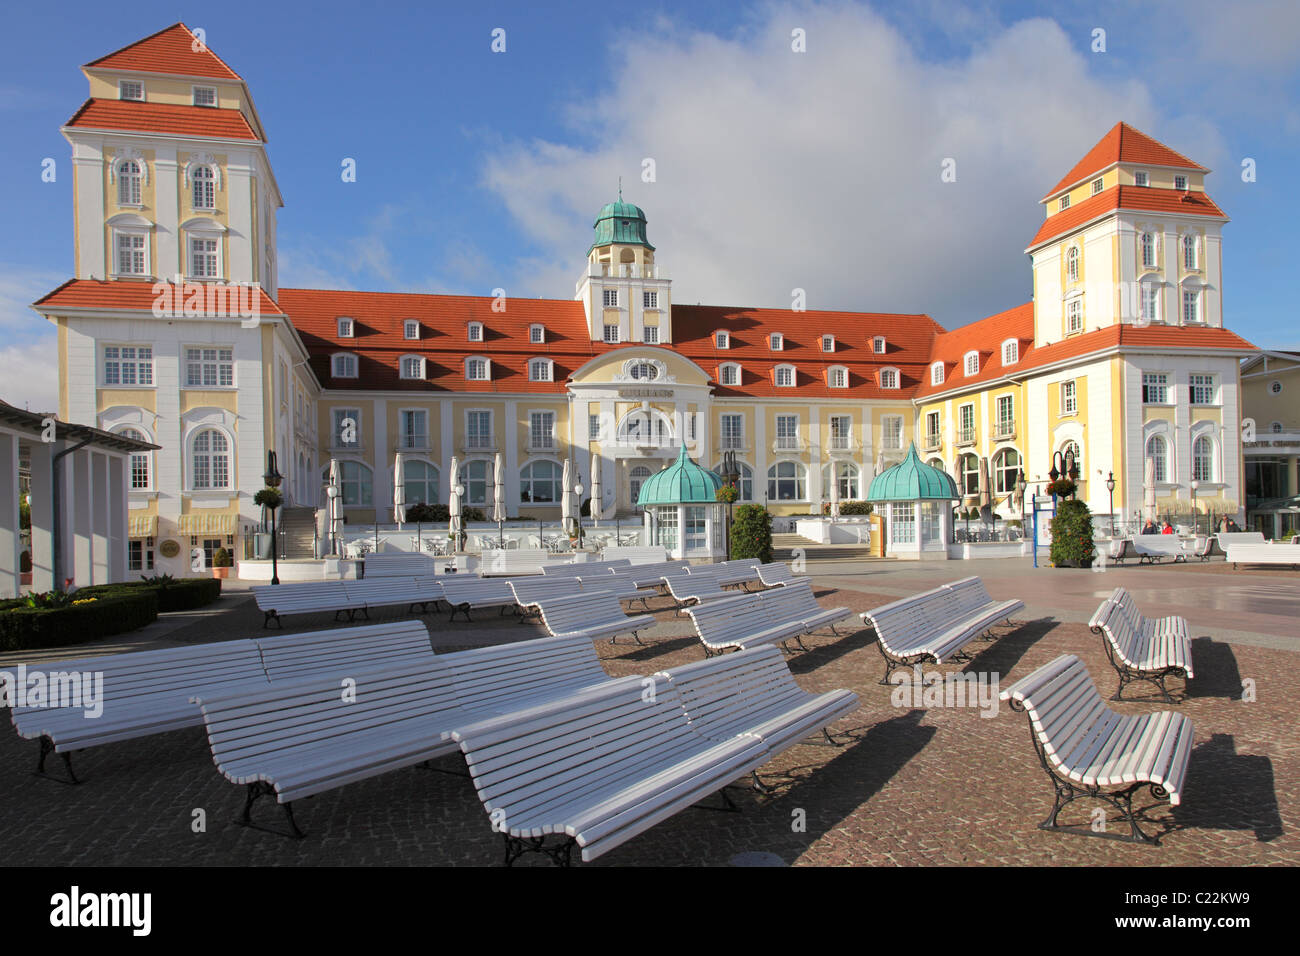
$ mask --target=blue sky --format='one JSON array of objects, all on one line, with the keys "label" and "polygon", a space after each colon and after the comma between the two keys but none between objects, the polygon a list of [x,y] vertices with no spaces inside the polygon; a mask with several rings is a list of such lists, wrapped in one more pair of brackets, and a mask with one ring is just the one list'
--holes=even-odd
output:
[{"label": "blue sky", "polygon": [[[979,3],[697,5],[280,3],[196,5],[140,1],[128,5],[78,4],[12,7],[0,45],[0,204],[9,227],[0,236],[0,398],[40,407],[54,394],[52,333],[26,304],[71,274],[73,240],[68,149],[58,129],[87,95],[79,65],[183,18],[248,82],[269,134],[269,154],[285,197],[279,236],[282,284],[375,289],[570,297],[597,209],[624,179],[626,198],[643,206],[678,302],[788,306],[792,288],[805,288],[809,308],[927,312],[949,328],[1023,302],[1031,290],[1025,245],[1043,216],[1037,201],[1117,120],[1125,120],[1214,170],[1207,189],[1231,218],[1224,245],[1226,324],[1261,346],[1298,346],[1287,262],[1297,202],[1290,175],[1300,138],[1300,4],[1273,0],[1073,4],[1044,18],[1039,5]],[[939,183],[940,162],[957,159],[957,183]],[[358,160],[357,183],[339,180],[344,156]],[[58,182],[40,182],[42,158],[58,161]],[[491,30],[506,29],[506,53],[490,52]],[[806,53],[790,50],[791,30],[806,31]],[[1243,183],[1239,164],[1254,158],[1258,180]],[[644,159],[655,159],[655,182],[641,181]],[[1091,50],[1096,28],[1105,29],[1105,52]]]}]

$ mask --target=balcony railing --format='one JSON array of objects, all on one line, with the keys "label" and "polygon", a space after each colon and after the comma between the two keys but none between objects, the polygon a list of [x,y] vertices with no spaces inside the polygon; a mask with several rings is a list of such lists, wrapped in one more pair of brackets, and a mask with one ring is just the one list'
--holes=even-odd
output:
[{"label": "balcony railing", "polygon": [[526,448],[528,452],[552,452],[556,450],[557,444],[553,438],[530,438],[527,443]]},{"label": "balcony railing", "polygon": [[1015,439],[1016,435],[1016,425],[1013,419],[1012,421],[999,421],[993,425],[993,436],[995,440]]},{"label": "balcony railing", "polygon": [[717,450],[721,451],[730,450],[748,450],[747,444],[743,436],[722,436],[719,441]]},{"label": "balcony railing", "polygon": [[861,443],[856,439],[851,436],[833,435],[827,439],[826,446],[827,450],[834,452],[853,452],[857,450],[861,447]]},{"label": "balcony railing", "polygon": [[923,444],[924,451],[936,451],[942,446],[942,439],[940,433],[928,433],[924,435]]},{"label": "balcony railing", "polygon": [[430,446],[427,436],[423,435],[405,435],[400,437],[397,443],[398,450],[403,451],[430,451]]},{"label": "balcony railing", "polygon": [[480,451],[495,451],[497,446],[494,436],[471,435],[464,438],[462,445],[462,449],[467,452]]},{"label": "balcony railing", "polygon": [[772,448],[774,452],[798,452],[803,451],[806,446],[803,440],[797,437],[790,437],[778,437],[773,441]]},{"label": "balcony railing", "polygon": [[971,444],[977,440],[977,428],[974,426],[963,427],[958,429],[956,442],[960,445]]}]

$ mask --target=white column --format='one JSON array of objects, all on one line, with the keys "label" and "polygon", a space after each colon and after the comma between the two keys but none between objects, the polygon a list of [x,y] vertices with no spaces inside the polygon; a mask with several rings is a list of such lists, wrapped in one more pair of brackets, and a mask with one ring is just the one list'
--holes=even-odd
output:
[{"label": "white column", "polygon": [[53,589],[53,576],[52,491],[53,487],[51,461],[54,445],[32,440],[29,444],[31,460],[31,530],[33,570],[32,589],[38,593]]},{"label": "white column", "polygon": [[[508,512],[512,505],[521,510],[519,470],[521,466],[518,455],[519,439],[518,403],[512,400],[505,403],[504,416],[506,420],[497,427],[498,442],[503,444],[503,467],[505,471],[506,486],[505,491]],[[526,433],[525,441],[529,440]]]},{"label": "white column", "polygon": [[123,455],[112,455],[108,461],[108,481],[107,494],[109,519],[108,536],[109,558],[109,582],[127,580],[128,529],[127,525],[128,499],[126,480],[127,457]]},{"label": "white column", "polygon": [[18,435],[12,432],[0,431],[0,599],[17,597],[20,587],[20,556],[18,470]]},{"label": "white column", "polygon": [[109,547],[109,516],[112,503],[109,493],[107,455],[103,452],[91,452],[89,466],[92,478],[91,495],[91,524],[92,560],[90,571],[92,584],[107,584],[111,579]]},{"label": "white column", "polygon": [[[92,497],[93,481],[89,450],[84,448],[65,457],[62,462],[67,480],[68,495],[64,499],[64,513],[71,527],[72,548],[64,552],[66,559],[62,570],[63,578],[72,578],[78,587],[93,583]],[[62,587],[63,582],[56,582],[56,587]]]},{"label": "white column", "polygon": [[373,485],[372,490],[377,522],[392,521],[393,485],[392,469],[393,465],[391,448],[389,444],[388,401],[383,399],[375,399],[373,406],[375,442]]},{"label": "white column", "polygon": [[157,148],[154,166],[154,191],[156,207],[154,241],[160,278],[170,278],[177,273],[185,274],[187,269],[182,248],[179,226],[180,222],[177,154],[174,147],[161,146]]}]

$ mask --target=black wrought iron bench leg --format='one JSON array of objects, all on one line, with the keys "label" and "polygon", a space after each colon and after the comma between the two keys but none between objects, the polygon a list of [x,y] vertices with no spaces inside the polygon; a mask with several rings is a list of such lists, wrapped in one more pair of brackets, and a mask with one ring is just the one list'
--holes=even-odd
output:
[{"label": "black wrought iron bench leg", "polygon": [[[254,802],[262,796],[275,794],[274,787],[262,781],[257,781],[247,785],[246,799],[241,817],[236,821],[240,826],[254,827],[251,815],[251,810]],[[290,829],[289,835],[262,827],[256,827],[284,836],[290,836],[295,839],[302,839],[307,835],[297,826],[292,809],[292,801],[281,804]]]},{"label": "black wrought iron bench leg", "polygon": [[529,838],[519,838],[503,833],[505,841],[504,865],[511,868],[514,862],[526,853],[533,852],[540,853],[548,857],[555,865],[566,868],[571,866],[571,851],[577,840],[571,837],[565,837],[563,841],[557,844],[546,845],[547,837]]},{"label": "black wrought iron bench leg", "polygon": [[39,743],[39,751],[37,767],[35,774],[54,781],[71,785],[77,785],[82,782],[76,775],[73,769],[71,759],[71,752],[63,752],[59,754],[63,762],[68,776],[68,781],[48,774],[45,768],[45,762],[47,755],[55,751],[55,746],[52,740],[47,736],[41,736]]}]

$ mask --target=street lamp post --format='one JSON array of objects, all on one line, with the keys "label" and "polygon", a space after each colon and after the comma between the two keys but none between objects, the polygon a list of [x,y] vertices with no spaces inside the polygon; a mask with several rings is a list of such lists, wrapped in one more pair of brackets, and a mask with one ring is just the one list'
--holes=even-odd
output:
[{"label": "street lamp post", "polygon": [[578,548],[582,549],[584,536],[581,521],[581,499],[585,489],[581,482],[576,482],[573,489],[577,503],[577,513],[574,517]]},{"label": "street lamp post", "polygon": [[1108,475],[1105,485],[1108,491],[1109,499],[1109,507],[1111,531],[1111,537],[1115,537],[1115,523],[1114,518],[1113,495],[1115,483],[1112,470]]},{"label": "street lamp post", "polygon": [[[267,469],[263,476],[265,484],[268,488],[278,489],[283,479],[276,466],[276,452],[268,449],[267,458]],[[272,532],[272,552],[273,568],[272,585],[279,585],[278,570],[278,559],[276,513],[274,506],[271,510]]]},{"label": "street lamp post", "polygon": [[[734,451],[730,450],[724,452],[721,476],[725,484],[735,490],[740,474]],[[729,496],[726,529],[726,559],[731,560],[731,542],[730,533],[733,520],[734,496]]]},{"label": "street lamp post", "polygon": [[453,540],[453,551],[458,552],[462,550],[462,543],[465,536],[463,529],[465,504],[464,505],[465,486],[458,482],[454,489],[460,503],[460,514],[456,516],[455,520],[456,524],[456,530]]}]

